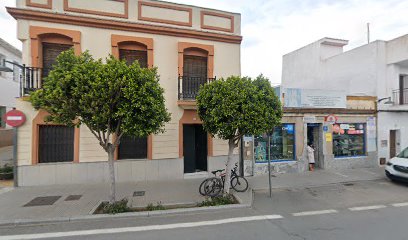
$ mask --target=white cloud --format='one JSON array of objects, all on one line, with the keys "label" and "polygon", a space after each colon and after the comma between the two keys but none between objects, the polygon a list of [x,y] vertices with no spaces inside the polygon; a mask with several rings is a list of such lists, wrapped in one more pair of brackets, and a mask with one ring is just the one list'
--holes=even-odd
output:
[{"label": "white cloud", "polygon": [[[282,55],[315,41],[323,37],[332,37],[350,40],[350,44],[345,49],[350,49],[366,43],[366,23],[371,22],[371,40],[377,39],[388,40],[408,33],[408,19],[405,15],[408,11],[408,1],[392,0],[296,0],[289,1],[285,0],[204,0],[200,1],[190,0],[172,0],[175,2],[189,4],[235,12],[240,12],[242,16],[242,34],[244,38],[242,45],[242,71],[243,75],[255,76],[262,73],[270,78],[271,82],[280,82]],[[1,0],[0,7],[0,37],[20,48],[21,44],[16,38],[15,21],[5,11],[4,6],[10,6],[14,5],[14,0]]]},{"label": "white cloud", "polygon": [[14,46],[19,49],[21,49],[21,43],[17,38],[16,29],[17,27],[16,22],[13,17],[10,16],[7,12],[5,7],[7,6],[14,7],[15,5],[15,0],[0,0],[0,38],[8,42]]}]

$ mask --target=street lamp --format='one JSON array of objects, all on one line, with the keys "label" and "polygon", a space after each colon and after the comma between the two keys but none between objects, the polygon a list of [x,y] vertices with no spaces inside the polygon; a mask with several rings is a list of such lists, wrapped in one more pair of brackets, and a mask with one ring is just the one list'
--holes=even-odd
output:
[{"label": "street lamp", "polygon": [[379,103],[385,100],[387,100],[387,101],[383,103],[386,104],[394,104],[394,103],[391,99],[391,97],[384,97],[386,98],[382,98],[377,101]]},{"label": "street lamp", "polygon": [[0,72],[14,72],[14,70],[13,69],[6,66],[6,63],[8,63],[18,67],[22,69],[23,70],[25,66],[11,61],[6,61],[8,60],[3,59],[3,63],[4,64],[0,65]]}]

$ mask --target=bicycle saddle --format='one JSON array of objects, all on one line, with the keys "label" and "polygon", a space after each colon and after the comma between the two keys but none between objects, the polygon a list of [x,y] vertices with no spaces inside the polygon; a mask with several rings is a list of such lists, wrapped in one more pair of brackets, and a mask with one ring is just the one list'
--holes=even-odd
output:
[{"label": "bicycle saddle", "polygon": [[212,174],[216,175],[216,173],[224,171],[224,169],[217,169],[219,170],[211,171]]}]

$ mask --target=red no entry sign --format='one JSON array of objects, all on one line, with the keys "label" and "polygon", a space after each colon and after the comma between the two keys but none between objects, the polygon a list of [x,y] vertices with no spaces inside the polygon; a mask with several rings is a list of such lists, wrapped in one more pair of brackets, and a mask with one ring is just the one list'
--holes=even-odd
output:
[{"label": "red no entry sign", "polygon": [[26,120],[25,114],[22,112],[18,110],[11,110],[5,114],[5,122],[10,126],[14,127],[18,127],[22,125]]}]

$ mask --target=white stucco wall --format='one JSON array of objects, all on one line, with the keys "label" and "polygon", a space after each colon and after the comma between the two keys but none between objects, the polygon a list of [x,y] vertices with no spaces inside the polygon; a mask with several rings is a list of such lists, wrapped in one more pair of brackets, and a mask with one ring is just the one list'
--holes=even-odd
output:
[{"label": "white stucco wall", "polygon": [[[320,89],[335,90],[345,90],[347,95],[377,96],[378,99],[392,97],[393,90],[399,89],[399,75],[408,75],[408,35],[405,35],[389,41],[375,41],[348,51],[343,53],[340,51],[335,51],[336,47],[329,48],[325,45],[321,44],[322,39],[302,48],[294,51],[283,56],[282,85],[283,88],[293,87],[298,88],[313,88],[310,86],[319,86]],[[378,104],[378,108],[383,112],[378,115],[378,146],[380,146],[380,141],[389,138],[389,130],[401,130],[401,146],[408,141],[408,136],[405,131],[408,127],[408,105],[384,105],[384,102]],[[390,151],[379,148],[379,157],[384,157],[388,158]],[[338,46],[337,50],[342,49]]]},{"label": "white stucco wall", "polygon": [[[15,107],[15,101],[16,97],[19,97],[19,79],[18,74],[20,69],[12,65],[7,63],[6,66],[11,68],[15,70],[15,72],[0,72],[0,106],[5,107],[7,111],[14,107]],[[10,46],[2,40],[0,38],[0,65],[4,64],[3,63],[3,59],[21,64],[21,54],[15,54],[17,53],[15,48]]]}]

